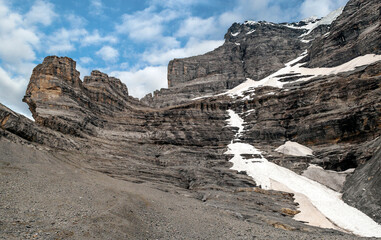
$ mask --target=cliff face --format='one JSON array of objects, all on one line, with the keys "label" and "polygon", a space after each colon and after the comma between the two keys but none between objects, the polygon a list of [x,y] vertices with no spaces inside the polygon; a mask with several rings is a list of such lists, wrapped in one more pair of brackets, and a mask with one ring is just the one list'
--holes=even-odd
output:
[{"label": "cliff face", "polygon": [[381,54],[381,41],[380,37],[381,33],[381,3],[377,1],[350,0],[346,6],[343,12],[332,25],[329,33],[313,43],[313,45],[309,50],[307,67],[327,67],[336,66],[348,61],[358,56],[369,54]]},{"label": "cliff face", "polygon": [[[0,137],[62,151],[78,165],[130,182],[152,184],[154,188],[198,199],[239,219],[261,225],[265,224],[282,228],[330,235],[321,229],[309,228],[291,218],[296,207],[291,194],[282,193],[255,188],[256,183],[244,173],[231,170],[230,155],[224,155],[228,144],[232,142],[237,129],[227,126],[227,110],[232,109],[246,122],[239,141],[256,146],[268,160],[301,174],[311,164],[317,164],[327,170],[342,171],[352,168],[358,168],[345,184],[344,197],[370,215],[373,210],[379,213],[381,208],[374,196],[380,178],[376,176],[379,170],[378,145],[381,128],[381,77],[380,73],[381,63],[377,62],[331,75],[308,77],[289,72],[282,75],[283,87],[267,85],[256,86],[238,96],[217,94],[238,85],[247,79],[259,80],[284,67],[287,62],[296,58],[307,50],[308,54],[303,63],[309,66],[332,66],[340,64],[366,53],[378,53],[377,46],[372,43],[379,41],[378,15],[372,10],[379,5],[376,1],[350,1],[343,13],[332,26],[322,25],[310,31],[305,27],[311,23],[277,24],[262,22],[247,22],[243,24],[233,24],[225,36],[224,45],[205,55],[170,61],[168,69],[169,89],[163,89],[139,101],[129,96],[127,87],[119,80],[95,70],[81,82],[73,60],[66,57],[48,57],[34,69],[24,98],[34,117],[35,123],[0,105]],[[288,156],[274,150],[286,141],[294,141],[312,148],[314,156]],[[357,33],[348,38],[344,45],[338,45],[334,37],[351,30],[354,21],[359,18],[364,19]],[[360,192],[351,185],[372,189],[368,195],[358,198]],[[348,52],[348,57],[343,57],[343,49],[353,49],[359,49]],[[363,40],[370,43],[357,48]],[[210,96],[193,100],[192,98],[206,95]],[[364,11],[354,11],[355,7],[359,7]]]},{"label": "cliff face", "polygon": [[306,29],[292,28],[282,24],[276,24],[265,22],[246,22],[243,24],[234,23],[228,30],[225,36],[225,43],[220,47],[211,52],[199,56],[181,59],[175,59],[171,61],[168,66],[168,89],[164,89],[160,91],[156,91],[153,96],[149,95],[143,98],[143,102],[155,107],[167,106],[184,102],[197,97],[215,94],[234,87],[243,82],[248,78],[258,80],[283,67],[285,63],[299,56],[305,49],[308,43],[301,41],[300,35],[306,33]]}]

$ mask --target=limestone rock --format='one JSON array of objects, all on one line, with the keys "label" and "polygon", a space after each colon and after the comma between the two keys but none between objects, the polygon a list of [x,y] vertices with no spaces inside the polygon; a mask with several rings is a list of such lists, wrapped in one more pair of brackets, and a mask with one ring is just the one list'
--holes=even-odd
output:
[{"label": "limestone rock", "polygon": [[350,0],[345,7],[342,13],[332,24],[329,34],[325,35],[320,39],[314,42],[308,53],[308,62],[307,66],[312,67],[326,67],[337,66],[359,56],[367,54],[381,54],[381,2],[372,0]]}]

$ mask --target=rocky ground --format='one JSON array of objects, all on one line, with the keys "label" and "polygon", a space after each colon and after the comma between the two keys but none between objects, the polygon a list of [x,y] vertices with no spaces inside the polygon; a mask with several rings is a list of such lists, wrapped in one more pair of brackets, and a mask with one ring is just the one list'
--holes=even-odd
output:
[{"label": "rocky ground", "polygon": [[[376,221],[380,222],[380,168],[379,153],[381,108],[380,61],[333,75],[316,76],[305,81],[298,81],[305,76],[289,73],[278,77],[285,83],[282,88],[271,86],[258,86],[245,92],[240,96],[218,95],[217,93],[232,88],[249,77],[257,80],[283,67],[285,63],[307,50],[304,60],[316,67],[341,64],[340,51],[355,46],[350,56],[356,57],[363,53],[379,53],[372,44],[361,45],[363,39],[378,42],[380,23],[376,1],[351,0],[336,23],[315,28],[308,40],[299,38],[308,30],[285,24],[272,24],[267,22],[235,24],[229,29],[222,47],[204,55],[172,61],[169,65],[169,87],[139,101],[128,95],[128,89],[121,81],[95,70],[81,82],[75,61],[67,57],[49,56],[35,68],[23,100],[28,104],[35,120],[31,121],[0,104],[0,237],[6,239],[261,239],[357,239],[357,237],[332,230],[311,227],[293,219],[298,210],[292,194],[261,189],[246,173],[231,170],[230,155],[225,154],[238,129],[227,124],[229,108],[239,114],[245,123],[239,140],[258,148],[266,159],[301,175],[311,163],[331,171],[342,171],[357,168],[346,182],[331,187],[343,191],[348,204],[358,207]],[[288,156],[274,150],[287,141],[297,142],[313,149],[313,156]],[[356,33],[352,32],[353,19],[364,18]],[[339,32],[350,36],[342,43]],[[189,100],[205,94],[210,95],[196,100]],[[332,49],[332,57],[323,49]]]},{"label": "rocky ground", "polygon": [[[69,153],[59,152],[41,148],[27,143],[14,143],[2,137],[0,141],[0,150],[2,154],[0,160],[0,176],[1,180],[0,199],[0,239],[7,239],[323,239],[358,239],[357,237],[331,230],[325,230],[304,226],[298,229],[289,226],[285,223],[274,221],[270,219],[258,218],[256,223],[244,220],[242,215],[237,212],[226,210],[215,205],[209,204],[207,200],[201,201],[191,197],[192,193],[176,187],[164,191],[152,183],[134,183],[113,178],[106,175],[89,169],[76,163],[76,157]],[[236,201],[228,204],[236,205]]]}]

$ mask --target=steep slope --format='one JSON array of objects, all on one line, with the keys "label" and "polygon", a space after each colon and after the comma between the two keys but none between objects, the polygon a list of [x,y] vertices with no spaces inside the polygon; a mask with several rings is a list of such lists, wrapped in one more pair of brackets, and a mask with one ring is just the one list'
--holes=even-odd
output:
[{"label": "steep slope", "polygon": [[225,36],[225,43],[220,47],[211,52],[199,56],[182,59],[175,59],[171,61],[168,66],[168,84],[169,88],[154,92],[154,95],[147,95],[142,101],[152,106],[158,107],[176,104],[198,97],[208,95],[212,95],[234,87],[243,82],[247,77],[258,80],[283,67],[285,63],[296,57],[302,53],[308,44],[300,39],[299,36],[306,32],[306,29],[292,28],[280,24],[276,24],[265,22],[246,22],[242,24],[234,23],[229,29]]},{"label": "steep slope", "polygon": [[323,36],[319,41],[315,41],[309,50],[307,67],[330,67],[339,65],[361,55],[370,54],[381,54],[381,41],[380,37],[381,33],[381,5],[380,1],[349,0],[342,13],[332,25],[329,33]]}]

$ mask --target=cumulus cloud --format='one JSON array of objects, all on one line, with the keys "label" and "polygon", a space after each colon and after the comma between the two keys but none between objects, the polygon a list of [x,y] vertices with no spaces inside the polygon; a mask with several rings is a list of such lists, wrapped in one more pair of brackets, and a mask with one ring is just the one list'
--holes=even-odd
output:
[{"label": "cumulus cloud", "polygon": [[218,30],[218,25],[217,21],[214,17],[210,17],[205,19],[199,17],[195,17],[191,16],[191,17],[187,18],[182,22],[176,35],[180,37],[189,37],[206,38],[211,36],[215,37]]},{"label": "cumulus cloud", "polygon": [[31,117],[31,115],[26,104],[21,101],[23,95],[24,95],[27,84],[27,80],[20,76],[16,77],[12,77],[0,66],[0,103],[4,104],[13,110],[23,114],[26,116]]},{"label": "cumulus cloud", "polygon": [[92,62],[94,60],[92,58],[88,57],[82,57],[81,56],[80,61],[82,64],[87,64]]},{"label": "cumulus cloud", "polygon": [[150,66],[143,69],[134,71],[117,71],[111,72],[110,76],[115,76],[125,83],[128,88],[130,95],[139,98],[144,97],[148,93],[158,89],[167,87],[167,66],[158,66],[154,67]]},{"label": "cumulus cloud", "polygon": [[72,51],[75,50],[75,42],[79,41],[87,35],[89,33],[84,29],[71,29],[61,28],[53,33],[52,35],[46,37],[47,39],[47,53],[50,54],[54,54]]},{"label": "cumulus cloud", "polygon": [[78,44],[82,46],[98,45],[106,42],[109,43],[115,43],[119,40],[113,36],[101,36],[97,30],[94,30],[91,34],[84,28],[72,28],[74,29],[61,28],[55,32],[51,35],[46,37],[48,45],[47,48],[47,54],[54,54],[68,52],[76,50],[76,47]]},{"label": "cumulus cloud", "polygon": [[100,50],[96,52],[97,55],[101,57],[104,61],[108,62],[114,62],[118,59],[119,55],[118,51],[112,47],[110,46],[103,46]]},{"label": "cumulus cloud", "polygon": [[179,17],[178,12],[168,9],[164,9],[163,11],[157,12],[155,7],[151,6],[141,11],[136,12],[132,14],[124,14],[122,17],[122,23],[116,26],[117,33],[127,34],[131,39],[138,41],[155,41],[159,40],[164,37],[163,35],[164,23],[169,22]]},{"label": "cumulus cloud", "polygon": [[34,24],[38,23],[47,26],[51,24],[53,20],[57,15],[54,11],[54,7],[51,3],[40,0],[39,0],[35,2],[35,3],[31,8],[29,12],[26,14],[25,18],[25,22],[30,25],[30,24]]},{"label": "cumulus cloud", "polygon": [[323,17],[327,15],[331,12],[345,5],[348,1],[349,0],[305,0],[302,4],[299,11],[300,11],[300,15],[304,18],[308,17],[313,16]]},{"label": "cumulus cloud", "polygon": [[287,21],[296,14],[294,8],[289,5],[285,5],[281,7],[281,4],[285,2],[285,0],[238,0],[236,6],[231,10],[225,12],[219,16],[219,20],[221,24],[225,26],[229,26],[235,22],[242,22],[246,20],[264,20],[274,22],[280,22]]},{"label": "cumulus cloud", "polygon": [[175,58],[181,58],[193,56],[203,54],[207,52],[211,51],[218,47],[222,45],[224,41],[222,40],[202,40],[191,38],[184,47],[180,48],[174,48],[166,50],[159,49],[147,51],[142,55],[142,59],[150,64],[155,65],[161,64],[160,65],[168,64],[169,61]]},{"label": "cumulus cloud", "polygon": [[81,43],[83,46],[99,44],[105,42],[113,43],[117,43],[118,39],[116,37],[109,35],[103,36],[102,37],[96,29],[92,34],[90,34],[86,33],[84,38],[82,40],[81,38]]},{"label": "cumulus cloud", "polygon": [[39,44],[40,40],[36,33],[31,29],[26,28],[23,23],[23,19],[21,15],[11,12],[5,4],[1,0],[0,2],[0,58],[5,62],[11,64],[16,64],[24,61],[28,61],[36,59],[34,48]]},{"label": "cumulus cloud", "polygon": [[104,6],[101,0],[91,0],[89,8],[90,9],[90,13],[94,15],[101,15],[103,14],[103,10]]}]

